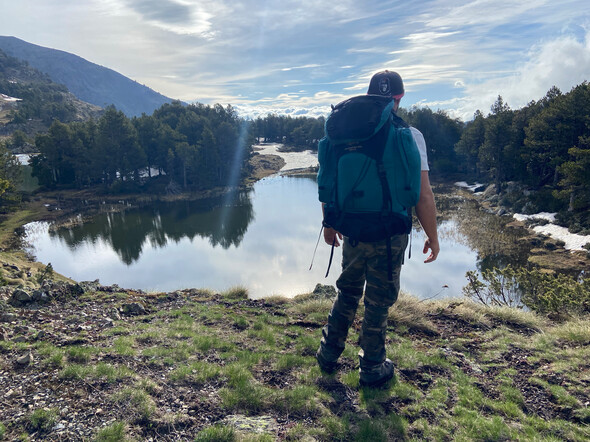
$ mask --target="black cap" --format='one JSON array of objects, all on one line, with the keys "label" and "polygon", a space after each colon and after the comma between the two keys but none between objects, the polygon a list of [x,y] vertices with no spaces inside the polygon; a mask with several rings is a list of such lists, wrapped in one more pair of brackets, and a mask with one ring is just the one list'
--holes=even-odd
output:
[{"label": "black cap", "polygon": [[401,99],[405,93],[402,78],[398,73],[386,70],[374,74],[371,79],[367,94],[376,95],[381,95],[399,99]]}]

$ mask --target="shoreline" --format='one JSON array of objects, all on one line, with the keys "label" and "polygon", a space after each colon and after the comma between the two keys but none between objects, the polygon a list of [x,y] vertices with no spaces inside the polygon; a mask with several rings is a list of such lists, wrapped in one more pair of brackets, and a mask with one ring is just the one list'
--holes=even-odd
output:
[{"label": "shoreline", "polygon": [[[284,165],[284,160],[278,156],[254,154],[250,162],[251,173],[236,188],[221,187],[199,191],[186,192],[172,195],[126,194],[97,194],[94,189],[69,189],[41,192],[28,196],[17,211],[0,216],[0,269],[3,269],[0,276],[9,286],[38,287],[36,277],[46,269],[47,265],[38,261],[28,254],[22,240],[23,226],[32,222],[50,222],[59,226],[83,223],[99,213],[123,211],[141,204],[157,201],[169,201],[196,200],[218,197],[239,188],[250,188],[258,181],[279,171]],[[58,273],[53,273],[53,278],[60,281],[72,282],[72,280]]]},{"label": "shoreline", "polygon": [[[550,273],[561,273],[570,274],[574,272],[583,273],[585,269],[590,268],[590,252],[583,248],[575,248],[567,247],[568,243],[566,236],[567,231],[567,237],[583,237],[579,235],[569,233],[566,228],[552,224],[542,224],[550,221],[545,213],[530,215],[524,215],[516,213],[494,204],[484,197],[484,191],[476,191],[488,186],[478,183],[470,185],[465,182],[456,182],[452,185],[461,189],[468,195],[476,200],[481,207],[497,216],[509,216],[512,220],[506,224],[506,228],[525,228],[529,234],[521,239],[533,245],[528,260],[529,264],[538,267],[543,271]],[[539,220],[542,225],[535,225],[534,220]],[[560,229],[550,229],[549,226],[554,226]],[[590,235],[587,239],[590,244]]]},{"label": "shoreline", "polygon": [[[3,232],[1,263],[6,267],[15,264],[19,272],[5,272],[10,279],[19,281],[18,275],[23,268],[34,268],[33,274],[43,269],[47,266],[28,256],[24,245],[20,243],[19,232],[25,224],[34,221],[42,221],[51,222],[58,226],[72,226],[81,224],[99,213],[123,211],[144,204],[156,201],[172,201],[195,200],[218,197],[232,190],[227,188],[217,188],[204,191],[190,192],[174,195],[150,195],[138,194],[116,195],[97,195],[88,190],[53,191],[33,196],[20,212],[27,216],[16,214],[11,225],[14,233]],[[529,263],[548,272],[557,272],[570,273],[590,267],[590,259],[585,252],[568,251],[557,240],[549,238],[533,230],[522,221],[514,219],[505,224],[507,228],[524,228],[530,233],[521,239],[532,245],[528,259]],[[251,162],[252,172],[248,178],[242,182],[240,188],[251,188],[257,181],[269,176],[306,176],[315,175],[316,168],[291,169],[284,172],[280,170],[284,165],[284,160],[278,156],[255,154]],[[493,207],[472,191],[464,192],[486,211],[493,212]],[[458,188],[449,182],[438,183],[441,189]],[[5,230],[5,218],[1,229]]]}]

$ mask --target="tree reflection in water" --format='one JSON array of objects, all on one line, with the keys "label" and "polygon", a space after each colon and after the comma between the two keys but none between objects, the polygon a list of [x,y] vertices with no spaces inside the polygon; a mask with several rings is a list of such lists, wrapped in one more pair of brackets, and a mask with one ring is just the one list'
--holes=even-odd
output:
[{"label": "tree reflection in water", "polygon": [[456,231],[441,232],[442,235],[451,235],[455,242],[461,242],[477,252],[476,266],[480,272],[495,268],[505,268],[508,264],[515,267],[526,266],[531,246],[530,242],[523,240],[527,233],[526,229],[519,227],[508,227],[509,223],[514,222],[510,216],[499,216],[488,212],[476,201],[470,198],[465,198],[455,193],[450,193],[441,196],[437,201],[437,205],[444,218],[449,218],[455,221]]},{"label": "tree reflection in water", "polygon": [[115,213],[109,213],[96,216],[92,222],[69,228],[61,228],[50,231],[50,236],[61,238],[71,250],[86,242],[96,243],[102,241],[109,244],[125,264],[129,265],[138,260],[147,241],[153,246],[163,248],[169,241],[178,242],[184,238],[192,239],[197,236],[208,239],[211,246],[226,249],[232,246],[238,247],[254,217],[254,212],[249,191],[237,191],[222,197],[192,201],[150,203],[149,207],[138,208]]}]

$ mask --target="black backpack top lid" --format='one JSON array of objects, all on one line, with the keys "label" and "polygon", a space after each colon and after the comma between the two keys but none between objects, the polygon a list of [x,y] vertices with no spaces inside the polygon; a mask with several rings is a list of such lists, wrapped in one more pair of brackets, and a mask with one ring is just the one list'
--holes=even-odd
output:
[{"label": "black backpack top lid", "polygon": [[328,136],[332,141],[339,142],[360,141],[369,139],[378,132],[385,122],[389,119],[394,103],[392,98],[379,95],[360,95],[346,100],[336,105],[327,120],[325,129]]}]

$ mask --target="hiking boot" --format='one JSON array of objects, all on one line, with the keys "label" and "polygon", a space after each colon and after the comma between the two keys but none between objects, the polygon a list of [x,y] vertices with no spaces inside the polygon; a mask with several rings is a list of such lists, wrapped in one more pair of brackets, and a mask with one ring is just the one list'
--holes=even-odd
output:
[{"label": "hiking boot", "polygon": [[360,370],[360,378],[359,382],[361,387],[377,387],[381,386],[393,378],[394,374],[394,366],[391,360],[386,359],[383,363],[370,371],[366,370]]},{"label": "hiking boot", "polygon": [[334,373],[337,369],[337,361],[330,361],[324,358],[321,352],[321,348],[320,350],[319,348],[315,355],[316,359],[321,370],[326,373],[330,374]]}]

